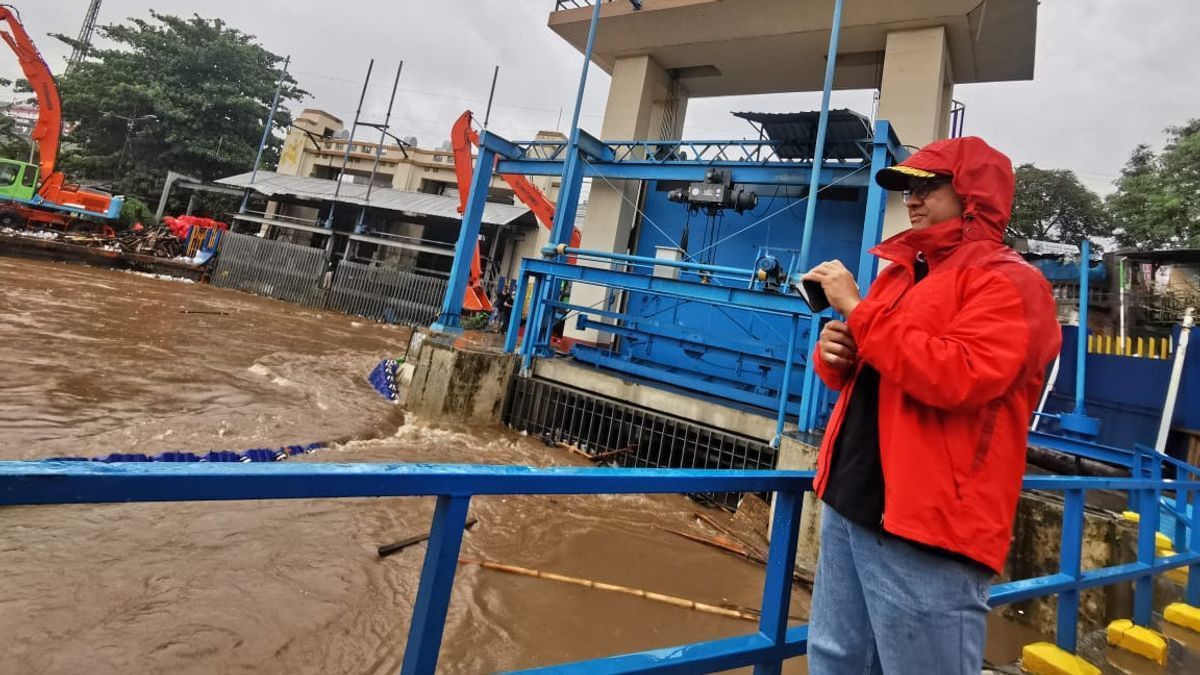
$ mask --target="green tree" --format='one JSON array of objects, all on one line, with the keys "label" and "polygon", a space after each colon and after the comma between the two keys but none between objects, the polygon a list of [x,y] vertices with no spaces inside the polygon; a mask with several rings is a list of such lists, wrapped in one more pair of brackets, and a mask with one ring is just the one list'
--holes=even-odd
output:
[{"label": "green tree", "polygon": [[1109,197],[1108,206],[1116,227],[1115,235],[1121,246],[1142,249],[1200,247],[1200,119],[1194,119],[1184,125],[1167,129],[1168,141],[1162,152],[1156,155],[1147,145],[1140,145],[1135,149],[1117,181],[1117,191]]},{"label": "green tree", "polygon": [[1072,171],[1040,169],[1028,163],[1016,168],[1016,187],[1012,216],[1006,234],[1011,237],[1056,241],[1078,245],[1085,236],[1108,235],[1112,230],[1101,198],[1083,185]]},{"label": "green tree", "polygon": [[153,224],[154,210],[139,199],[135,197],[127,197],[124,203],[118,219],[118,223],[121,229],[129,228],[136,224],[140,223],[146,226]]},{"label": "green tree", "polygon": [[29,137],[17,134],[15,130],[16,121],[12,118],[5,114],[0,114],[0,157],[24,161],[29,158],[32,141]]},{"label": "green tree", "polygon": [[[104,26],[99,32],[115,45],[111,48],[93,48],[87,60],[69,74],[58,78],[65,117],[72,130],[64,139],[61,165],[72,179],[111,183],[114,191],[155,201],[168,169],[209,180],[250,170],[262,132],[262,124],[275,91],[281,58],[260,46],[252,36],[230,27],[219,19],[183,18],[151,11],[151,20],[131,19],[125,24]],[[283,136],[274,134],[264,155],[264,168],[276,163]],[[282,92],[281,101],[298,101],[306,95],[289,76]],[[282,130],[292,122],[290,112],[282,104],[274,122]],[[124,118],[144,118],[130,125]]]}]

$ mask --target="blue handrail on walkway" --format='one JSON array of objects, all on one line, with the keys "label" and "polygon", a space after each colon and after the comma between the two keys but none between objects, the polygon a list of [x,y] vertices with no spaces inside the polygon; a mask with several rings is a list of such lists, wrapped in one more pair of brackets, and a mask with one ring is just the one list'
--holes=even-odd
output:
[{"label": "blue handrail on walkway", "polygon": [[[555,666],[553,672],[592,673],[645,672],[707,672],[754,665],[756,673],[779,673],[782,661],[806,653],[807,626],[787,626],[802,497],[812,486],[812,472],[711,470],[573,468],[396,464],[254,464],[26,462],[0,461],[0,505],[26,505],[262,499],[434,496],[438,498],[402,668],[403,673],[434,673],[470,499],[475,495],[646,494],[655,493],[776,492],[774,516],[758,633]],[[1029,476],[1023,484],[1026,489],[1062,492],[1065,498],[1060,569],[1055,574],[993,585],[990,604],[995,606],[1046,595],[1058,595],[1057,644],[1065,650],[1075,652],[1079,591],[1131,580],[1135,583],[1135,623],[1150,625],[1154,574],[1189,565],[1187,604],[1200,605],[1200,483],[1192,466],[1185,481],[1162,480],[1160,462],[1148,461],[1150,477],[1116,478]],[[1137,562],[1091,570],[1080,569],[1086,490],[1118,490],[1134,497],[1141,515]],[[1180,527],[1176,556],[1155,558],[1155,542],[1160,500],[1164,490],[1174,492],[1177,507],[1191,518]]]}]

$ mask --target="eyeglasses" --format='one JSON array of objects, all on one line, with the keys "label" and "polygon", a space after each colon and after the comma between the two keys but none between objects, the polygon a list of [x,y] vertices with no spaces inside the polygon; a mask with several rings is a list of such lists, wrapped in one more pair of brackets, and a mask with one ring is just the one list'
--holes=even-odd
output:
[{"label": "eyeglasses", "polygon": [[902,191],[902,196],[905,201],[914,196],[924,199],[943,185],[949,185],[952,181],[948,178],[934,178],[912,184],[909,189]]}]

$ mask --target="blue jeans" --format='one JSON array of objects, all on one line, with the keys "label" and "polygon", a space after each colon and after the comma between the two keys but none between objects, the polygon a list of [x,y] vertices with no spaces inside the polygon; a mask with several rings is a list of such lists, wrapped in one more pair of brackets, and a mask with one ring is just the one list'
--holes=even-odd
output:
[{"label": "blue jeans", "polygon": [[906,542],[850,522],[826,505],[822,511],[820,549],[812,604],[808,650],[808,671],[813,675],[927,674],[931,675],[980,674],[986,633],[987,600],[991,575],[982,568],[923,550]]}]

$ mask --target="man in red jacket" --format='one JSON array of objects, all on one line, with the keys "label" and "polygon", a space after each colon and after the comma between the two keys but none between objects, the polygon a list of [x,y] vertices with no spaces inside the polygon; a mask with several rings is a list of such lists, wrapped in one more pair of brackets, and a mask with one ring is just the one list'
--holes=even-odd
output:
[{"label": "man in red jacket", "polygon": [[840,393],[820,449],[815,490],[825,504],[809,640],[809,670],[816,675],[847,673],[980,673],[985,636],[988,590],[992,575],[1002,569],[1008,551],[1025,461],[1028,423],[1043,383],[1045,368],[1059,350],[1061,338],[1050,288],[1043,276],[1002,243],[1015,189],[1011,160],[976,137],[934,141],[897,166],[880,171],[875,178],[884,189],[903,190],[912,228],[879,244],[872,252],[888,262],[863,299],[851,273],[838,261],[823,262],[805,276],[821,283],[834,309],[847,319],[826,324],[812,360],[822,381]]}]

